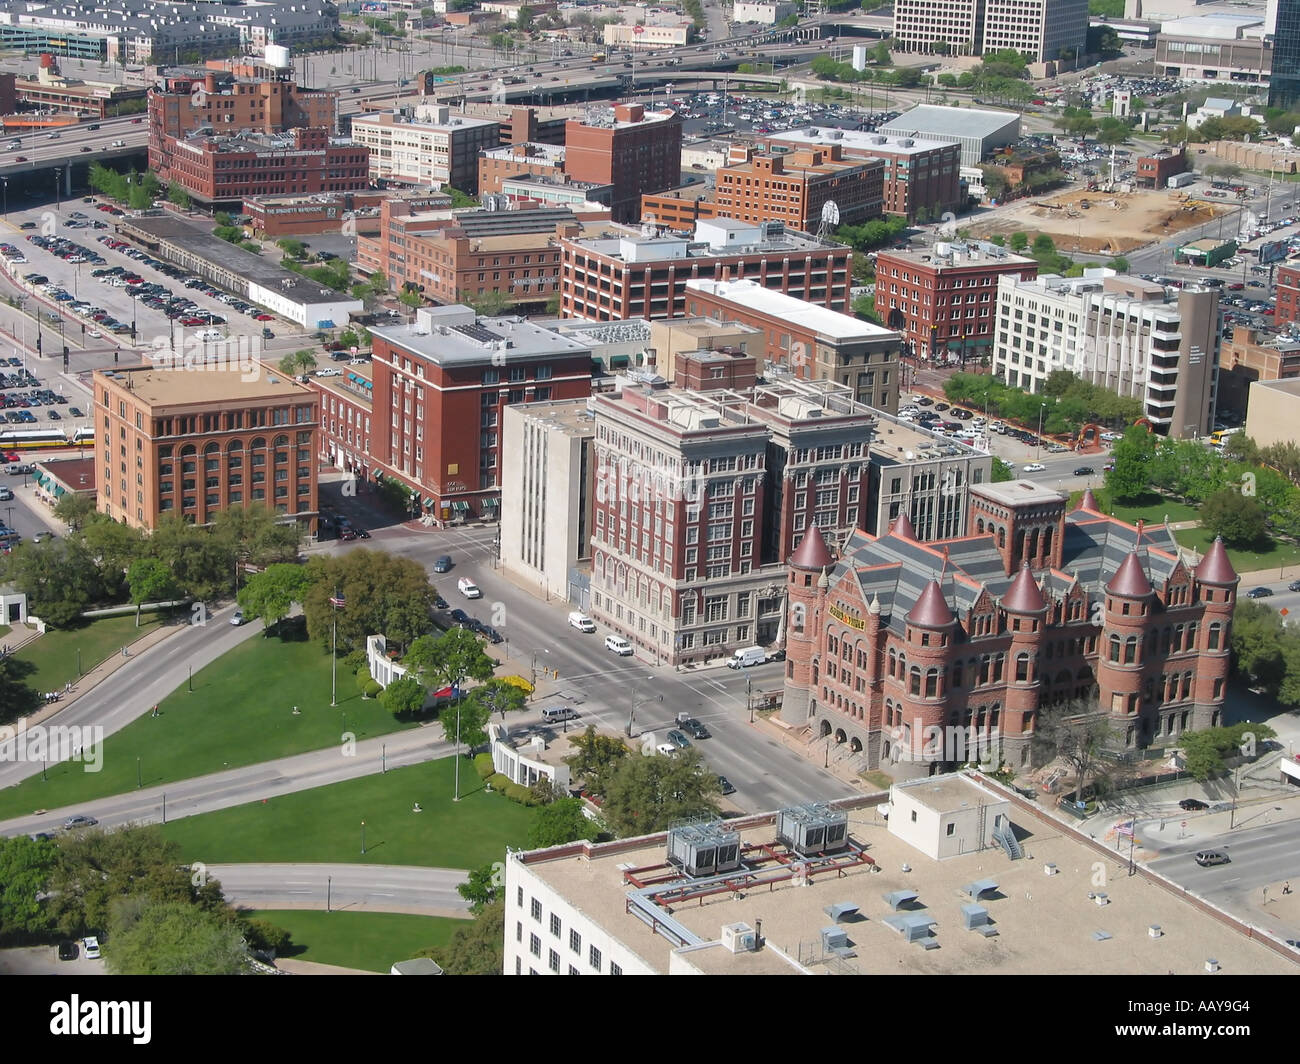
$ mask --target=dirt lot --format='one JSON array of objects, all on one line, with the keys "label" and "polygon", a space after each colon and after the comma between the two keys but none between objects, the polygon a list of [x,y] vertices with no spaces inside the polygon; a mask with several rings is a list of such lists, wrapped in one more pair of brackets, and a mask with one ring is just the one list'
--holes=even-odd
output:
[{"label": "dirt lot", "polygon": [[1061,253],[1082,252],[1119,254],[1211,220],[1227,210],[1227,206],[1200,200],[1185,203],[1182,192],[1175,190],[1139,190],[1129,193],[1109,193],[1072,190],[1053,195],[1020,202],[998,212],[994,218],[972,224],[971,235],[981,238],[1024,231],[1031,241],[1038,232],[1050,235]]}]

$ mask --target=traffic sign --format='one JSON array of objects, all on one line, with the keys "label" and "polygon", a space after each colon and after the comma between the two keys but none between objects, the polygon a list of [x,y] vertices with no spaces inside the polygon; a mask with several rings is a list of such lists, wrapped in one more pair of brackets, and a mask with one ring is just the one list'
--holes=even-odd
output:
[{"label": "traffic sign", "polygon": [[1188,822],[1185,820],[1181,822],[1181,826],[1182,828],[1186,828],[1188,826]]},{"label": "traffic sign", "polygon": [[1282,607],[1279,611],[1280,615],[1284,617],[1289,616],[1289,611],[1287,607]]}]

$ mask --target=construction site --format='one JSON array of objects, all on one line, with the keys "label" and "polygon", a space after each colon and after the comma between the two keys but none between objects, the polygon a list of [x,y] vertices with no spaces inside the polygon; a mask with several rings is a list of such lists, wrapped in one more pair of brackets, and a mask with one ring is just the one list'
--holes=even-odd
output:
[{"label": "construction site", "polygon": [[1021,201],[998,209],[993,216],[973,222],[970,235],[983,239],[1022,231],[1032,239],[1039,233],[1050,236],[1060,252],[1117,255],[1214,220],[1232,209],[1228,204],[1217,204],[1178,190],[1091,191],[1075,189],[1048,196]]}]

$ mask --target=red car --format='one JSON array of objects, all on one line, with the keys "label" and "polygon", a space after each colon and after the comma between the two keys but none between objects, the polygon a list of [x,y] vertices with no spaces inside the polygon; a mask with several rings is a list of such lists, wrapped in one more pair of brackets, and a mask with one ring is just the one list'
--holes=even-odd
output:
[{"label": "red car", "polygon": [[274,316],[267,314],[255,314],[255,320],[262,321],[273,321],[275,320]]},{"label": "red car", "polygon": [[203,319],[191,315],[182,317],[179,319],[182,325],[189,326],[196,326],[206,324]]}]

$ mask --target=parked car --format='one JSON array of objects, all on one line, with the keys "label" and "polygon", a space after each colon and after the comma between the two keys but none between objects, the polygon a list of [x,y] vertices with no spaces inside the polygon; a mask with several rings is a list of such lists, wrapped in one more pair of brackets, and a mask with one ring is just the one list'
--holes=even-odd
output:
[{"label": "parked car", "polygon": [[231,626],[239,626],[244,624],[246,619],[242,610],[236,610],[232,616],[230,622]]},{"label": "parked car", "polygon": [[1264,586],[1251,588],[1247,593],[1247,598],[1256,599],[1267,597],[1271,597],[1273,593],[1272,589]]},{"label": "parked car", "polygon": [[675,729],[669,731],[666,736],[666,741],[674,746],[678,750],[687,749],[691,745],[690,741],[684,732]]},{"label": "parked car", "polygon": [[9,487],[0,487],[0,501],[12,501],[14,498],[14,493]]},{"label": "parked car", "polygon": [[1022,468],[1024,472],[1029,473],[1043,472],[1047,467],[1041,463],[1031,463],[1026,465]]},{"label": "parked car", "polygon": [[1090,476],[1095,475],[1095,471],[1093,467],[1089,466],[1082,466],[1074,469],[1074,476]]},{"label": "parked car", "polygon": [[436,573],[444,573],[449,572],[452,567],[452,561],[450,555],[442,555],[437,558],[432,569]]},{"label": "parked car", "polygon": [[97,937],[93,936],[88,936],[83,939],[83,947],[86,959],[91,960],[100,959],[101,953]]},{"label": "parked car", "polygon": [[467,577],[462,577],[457,584],[458,589],[461,594],[467,598],[472,599],[477,599],[482,597],[482,592],[472,580]]},{"label": "parked car", "polygon": [[450,611],[449,615],[456,624],[468,627],[471,623],[473,619],[461,609],[455,608]]},{"label": "parked car", "polygon": [[584,633],[594,633],[596,629],[595,623],[591,618],[580,611],[573,611],[568,614],[568,625]]},{"label": "parked car", "polygon": [[[1288,590],[1293,592],[1300,591],[1300,580],[1291,582],[1288,586]],[[1,499],[4,496],[0,496]]]},{"label": "parked car", "polygon": [[1204,810],[1209,808],[1209,804],[1202,800],[1188,797],[1179,802],[1179,807],[1185,811],[1195,811]]},{"label": "parked car", "polygon": [[711,733],[703,723],[694,718],[686,717],[688,718],[679,718],[677,722],[681,729],[695,739],[706,739],[711,737]]},{"label": "parked car", "polygon": [[64,830],[74,830],[79,828],[95,826],[99,823],[96,818],[85,815],[75,815],[66,819],[63,824]]},{"label": "parked car", "polygon": [[58,959],[62,961],[65,960],[75,960],[79,955],[79,949],[78,945],[75,941],[68,940],[60,942],[58,949]]},{"label": "parked car", "polygon": [[735,793],[736,789],[726,776],[718,775],[717,778],[720,789],[722,795],[726,796]]}]

